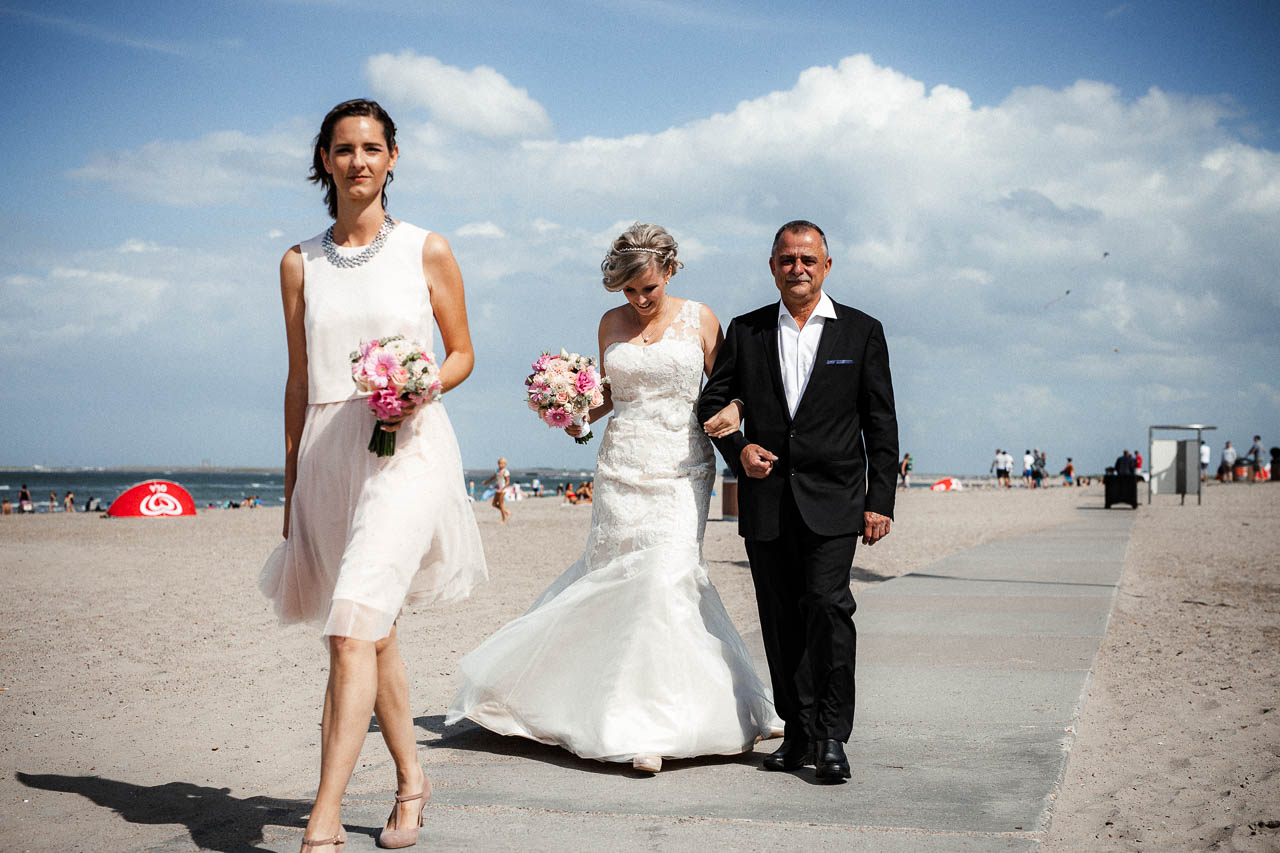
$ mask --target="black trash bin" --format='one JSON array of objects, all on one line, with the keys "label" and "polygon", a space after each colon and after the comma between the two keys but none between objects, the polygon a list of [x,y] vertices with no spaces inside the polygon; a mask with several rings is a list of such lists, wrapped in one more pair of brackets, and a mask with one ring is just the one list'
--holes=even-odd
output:
[{"label": "black trash bin", "polygon": [[1115,473],[1113,469],[1109,469],[1104,476],[1104,495],[1105,507],[1110,508],[1114,503],[1127,504],[1136,509],[1138,505],[1138,491],[1137,484],[1140,478],[1137,474],[1128,475]]}]

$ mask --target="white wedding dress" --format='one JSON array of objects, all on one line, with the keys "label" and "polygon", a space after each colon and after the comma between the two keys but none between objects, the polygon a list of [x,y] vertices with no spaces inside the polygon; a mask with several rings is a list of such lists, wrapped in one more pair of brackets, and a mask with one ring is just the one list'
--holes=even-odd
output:
[{"label": "white wedding dress", "polygon": [[705,362],[698,331],[699,304],[686,300],[664,337],[649,347],[615,342],[604,353],[615,408],[598,453],[591,526],[584,554],[546,590],[523,616],[511,621],[460,662],[464,682],[445,719],[450,725],[465,717],[499,734],[520,736],[563,747],[584,758],[630,763],[636,756],[684,757],[745,752],[780,728],[769,691],[755,671],[749,653],[707,575],[702,545],[715,469],[713,451],[694,412]]}]

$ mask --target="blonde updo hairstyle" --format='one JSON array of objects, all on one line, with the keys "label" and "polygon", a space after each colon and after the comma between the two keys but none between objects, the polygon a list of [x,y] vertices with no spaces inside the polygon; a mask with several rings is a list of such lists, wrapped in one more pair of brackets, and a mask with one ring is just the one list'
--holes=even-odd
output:
[{"label": "blonde updo hairstyle", "polygon": [[670,233],[659,225],[636,222],[612,242],[610,249],[601,264],[604,287],[611,292],[621,291],[631,280],[644,273],[652,267],[672,275],[683,265],[677,258],[678,245]]}]

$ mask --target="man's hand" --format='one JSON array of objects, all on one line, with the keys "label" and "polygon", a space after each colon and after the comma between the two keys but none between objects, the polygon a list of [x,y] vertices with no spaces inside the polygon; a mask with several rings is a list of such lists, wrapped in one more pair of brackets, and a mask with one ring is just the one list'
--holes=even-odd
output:
[{"label": "man's hand", "polygon": [[889,534],[891,525],[891,519],[881,514],[869,511],[864,511],[864,527],[862,543],[866,545],[873,545],[878,541]]},{"label": "man's hand", "polygon": [[768,476],[773,471],[773,463],[779,458],[775,455],[757,444],[747,444],[740,453],[740,458],[745,474],[750,478],[761,479]]}]

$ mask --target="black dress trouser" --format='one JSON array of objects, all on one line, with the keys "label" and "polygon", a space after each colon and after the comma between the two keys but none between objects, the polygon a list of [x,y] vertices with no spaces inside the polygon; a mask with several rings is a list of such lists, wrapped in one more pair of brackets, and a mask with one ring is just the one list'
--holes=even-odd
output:
[{"label": "black dress trouser", "polygon": [[788,487],[784,492],[780,514],[780,536],[766,541],[747,539],[745,545],[750,562],[776,707],[788,737],[849,741],[854,716],[856,633],[852,618],[856,606],[849,585],[852,562],[859,535],[821,536],[806,527]]}]

